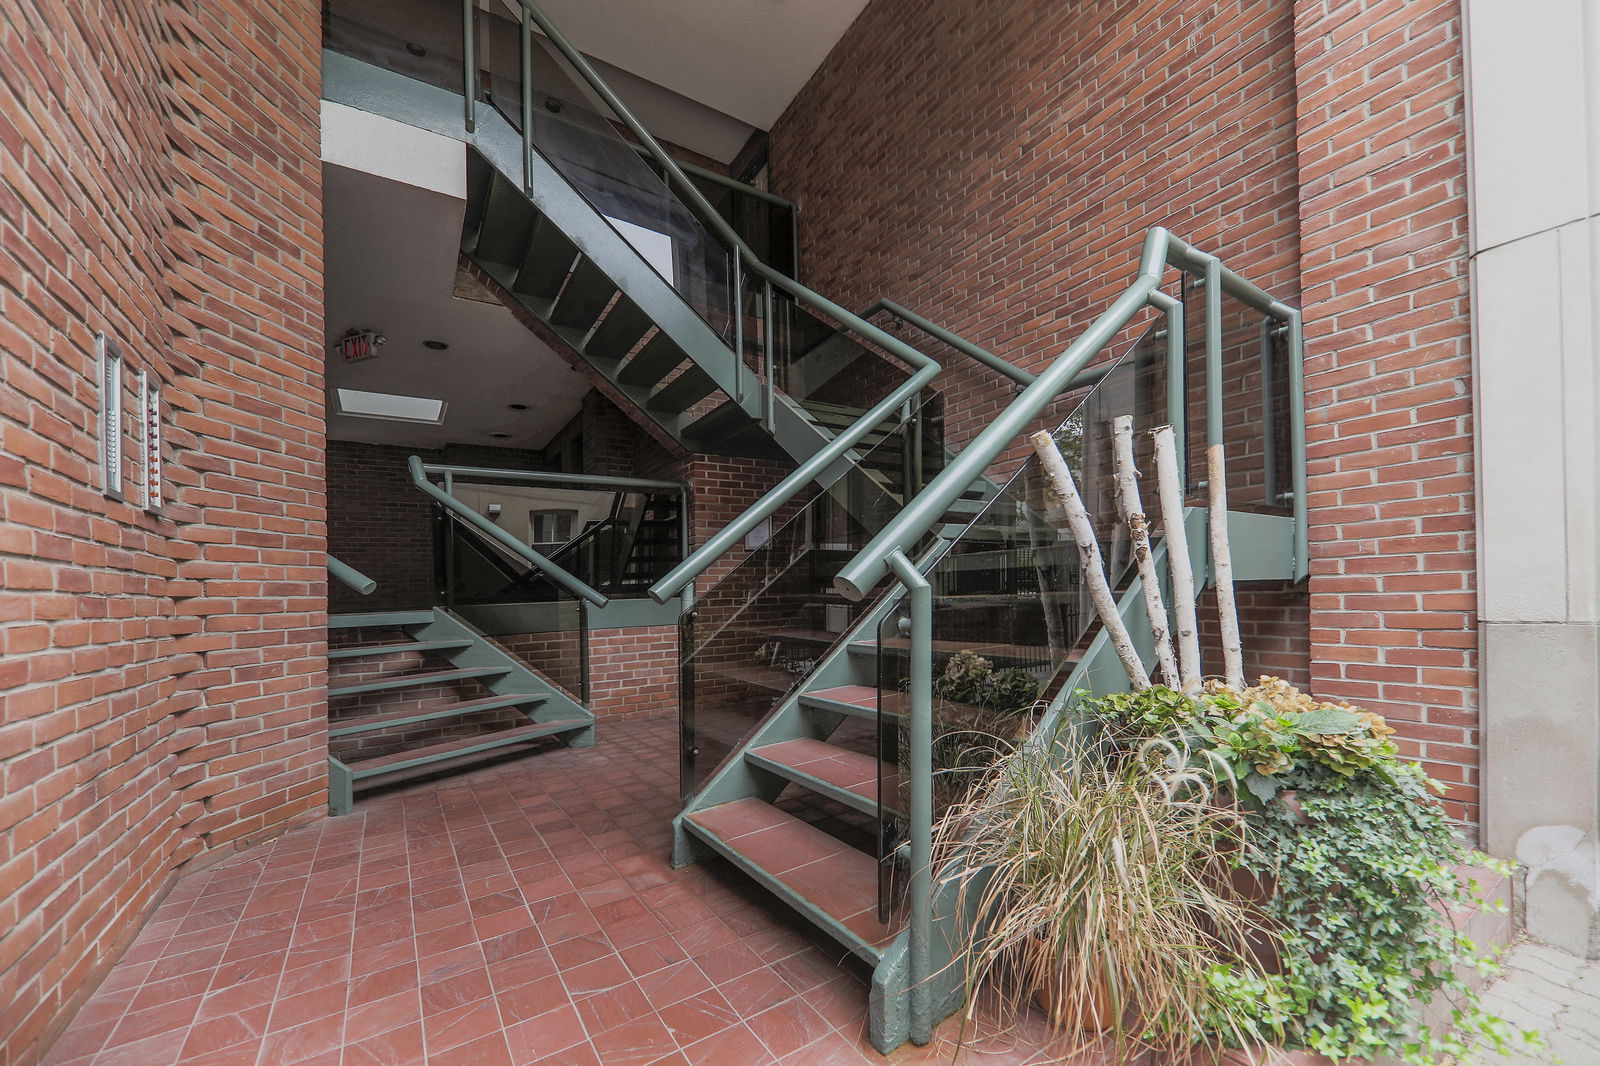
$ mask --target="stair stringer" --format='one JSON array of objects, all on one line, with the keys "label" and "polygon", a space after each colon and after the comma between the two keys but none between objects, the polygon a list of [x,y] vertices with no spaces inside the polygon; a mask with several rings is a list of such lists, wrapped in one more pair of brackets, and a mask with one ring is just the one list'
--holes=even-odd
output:
[{"label": "stair stringer", "polygon": [[[504,651],[472,624],[443,608],[433,608],[431,621],[407,629],[416,640],[471,639],[474,643],[470,647],[446,653],[446,657],[457,667],[494,667],[506,669],[506,673],[485,684],[496,695],[524,694],[544,696],[544,701],[526,713],[531,722],[586,720],[593,723],[596,717],[586,706],[574,699],[560,687],[516,657]],[[592,747],[595,742],[595,729],[591,723],[590,728],[562,737],[566,746],[579,748]]]}]

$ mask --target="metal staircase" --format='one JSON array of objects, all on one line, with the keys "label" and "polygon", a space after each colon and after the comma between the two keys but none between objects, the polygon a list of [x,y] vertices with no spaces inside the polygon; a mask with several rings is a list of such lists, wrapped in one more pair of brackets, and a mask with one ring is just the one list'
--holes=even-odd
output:
[{"label": "metal staircase", "polygon": [[427,611],[347,614],[330,617],[329,685],[330,809],[334,815],[350,813],[356,791],[504,755],[539,741],[556,741],[575,748],[594,744],[594,715],[584,706],[451,612],[437,608]]},{"label": "metal staircase", "polygon": [[[459,93],[330,52],[325,61],[325,96],[459,138],[468,144],[468,203],[461,251],[521,309],[688,450],[793,461],[791,474],[649,590],[666,603],[763,522],[793,513],[763,547],[696,600],[683,623],[683,811],[674,823],[674,861],[721,854],[873,968],[871,1038],[880,1050],[931,1039],[932,1024],[960,1006],[959,931],[980,916],[960,913],[954,889],[932,879],[932,823],[972,751],[960,738],[978,727],[992,734],[1001,708],[951,695],[939,679],[953,656],[972,651],[1022,691],[1027,677],[1046,704],[1045,722],[1067,712],[1074,691],[1109,692],[1127,684],[1083,604],[1073,549],[1049,519],[1049,502],[1019,456],[1026,431],[1056,425],[1089,496],[1107,498],[1103,421],[1129,413],[1144,427],[1174,422],[1191,471],[1196,467],[1185,424],[1202,422],[1205,444],[1249,442],[1270,487],[1286,453],[1290,491],[1268,488],[1255,513],[1229,514],[1240,580],[1293,580],[1307,573],[1299,313],[1162,229],[1150,232],[1134,282],[1076,342],[1037,375],[1022,373],[925,321],[918,328],[1012,378],[1021,393],[959,451],[935,439],[937,361],[761,262],[544,15],[524,0],[488,36],[510,33],[521,79],[486,78],[474,53],[485,13],[468,0]],[[1243,379],[1226,358],[1224,300],[1233,300],[1261,339],[1259,411],[1245,410]],[[1201,519],[1193,510],[1184,519],[1200,582],[1210,580]],[[1143,631],[1138,581],[1124,575],[1119,604],[1132,632]],[[1277,368],[1287,368],[1287,417],[1274,424],[1268,388]],[[599,122],[577,122],[571,102],[589,98],[610,109]],[[1201,337],[1191,344],[1183,308],[1201,304]],[[534,693],[526,679],[481,675],[510,692]],[[1174,267],[1185,280],[1181,301],[1161,287]],[[538,703],[532,721],[574,721]],[[498,667],[455,651],[458,669]],[[565,71],[566,88],[539,80],[552,65]],[[561,568],[544,557],[523,556],[545,573]],[[1128,345],[1130,326],[1156,322]],[[637,143],[616,139],[613,117]],[[1108,528],[1104,555],[1119,557]]]}]

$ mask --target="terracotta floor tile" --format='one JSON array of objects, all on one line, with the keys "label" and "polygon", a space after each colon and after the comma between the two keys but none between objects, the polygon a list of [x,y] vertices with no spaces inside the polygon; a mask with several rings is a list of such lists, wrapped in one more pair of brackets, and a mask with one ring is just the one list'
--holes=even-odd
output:
[{"label": "terracotta floor tile", "polygon": [[575,1008],[567,1004],[523,1021],[507,1023],[504,1033],[513,1061],[519,1063],[531,1062],[546,1057],[559,1050],[587,1042],[587,1035]]},{"label": "terracotta floor tile", "polygon": [[449,1049],[501,1030],[501,1017],[494,1000],[486,999],[440,1013],[427,1015],[422,1022],[429,1052],[434,1052]]},{"label": "terracotta floor tile", "polygon": [[757,1036],[745,1025],[739,1024],[730,1027],[717,1034],[682,1049],[684,1056],[696,1066],[768,1066],[775,1061]]},{"label": "terracotta floor tile", "polygon": [[408,1066],[425,1062],[423,1027],[420,1023],[413,1022],[375,1036],[347,1042],[343,1050],[343,1066]]},{"label": "terracotta floor tile", "polygon": [[653,1013],[598,1034],[591,1034],[590,1041],[606,1066],[645,1066],[676,1050],[676,1044],[664,1023]]},{"label": "terracotta floor tile", "polygon": [[761,1040],[774,1057],[781,1059],[832,1031],[833,1027],[819,1014],[800,998],[793,998],[758,1014],[745,1018],[745,1023]]},{"label": "terracotta floor tile", "polygon": [[446,1050],[436,1051],[430,1046],[428,1052],[428,1066],[511,1066],[511,1056],[504,1036],[499,1031]]},{"label": "terracotta floor tile", "polygon": [[739,1020],[738,1013],[721,994],[714,990],[709,990],[658,1009],[658,1013],[679,1045],[684,1046],[716,1034]]},{"label": "terracotta floor tile", "polygon": [[350,1041],[361,1041],[399,1027],[421,1021],[420,993],[414,989],[372,1002],[351,1006],[346,1013],[346,1039]]},{"label": "terracotta floor tile", "polygon": [[479,968],[453,974],[421,986],[421,999],[424,1018],[488,998],[493,994],[486,969]]},{"label": "terracotta floor tile", "polygon": [[495,1000],[499,1007],[502,1019],[507,1025],[531,1019],[548,1012],[557,1007],[570,1004],[571,999],[560,976],[553,972],[550,976],[503,991],[496,989]]}]

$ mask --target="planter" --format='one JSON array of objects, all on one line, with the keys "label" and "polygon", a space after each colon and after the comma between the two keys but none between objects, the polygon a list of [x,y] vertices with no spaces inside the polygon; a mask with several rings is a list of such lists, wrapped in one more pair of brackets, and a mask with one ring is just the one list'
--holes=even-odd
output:
[{"label": "planter", "polygon": [[[1102,981],[1096,982],[1082,1001],[1074,1003],[1065,988],[1068,976],[1066,967],[1058,957],[1051,969],[1051,979],[1033,990],[1033,999],[1049,1020],[1053,1029],[1101,1032],[1113,1029],[1120,1018]],[[1030,953],[1042,955],[1049,949],[1042,940],[1032,940],[1029,946]]]}]

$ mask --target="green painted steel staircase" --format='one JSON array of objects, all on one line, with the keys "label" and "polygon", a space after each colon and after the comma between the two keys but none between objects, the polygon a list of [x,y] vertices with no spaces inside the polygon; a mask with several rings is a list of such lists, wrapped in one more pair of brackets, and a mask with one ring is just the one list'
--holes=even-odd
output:
[{"label": "green painted steel staircase", "polygon": [[[1105,480],[1103,421],[1116,413],[1175,423],[1188,458],[1189,392],[1203,393],[1206,444],[1225,440],[1225,399],[1238,390],[1223,375],[1222,300],[1241,301],[1289,366],[1291,505],[1229,516],[1240,580],[1297,578],[1306,574],[1299,314],[1162,229],[1150,233],[1135,281],[1073,345],[1038,374],[1009,373],[1022,392],[991,424],[953,455],[933,439],[928,390],[941,368],[927,355],[770,268],[735,234],[554,26],[531,4],[519,1],[511,28],[521,53],[521,90],[484,92],[469,32],[460,94],[332,53],[325,58],[325,96],[466,141],[468,197],[461,251],[552,341],[565,345],[686,450],[789,460],[794,472],[650,589],[664,603],[786,505],[800,514],[697,601],[683,622],[685,808],[674,823],[674,861],[720,854],[872,967],[871,1039],[880,1050],[929,1041],[933,1023],[960,1006],[959,935],[969,922],[949,885],[933,881],[930,831],[949,775],[934,772],[980,709],[935,695],[935,676],[953,654],[969,650],[1035,681],[1052,718],[1064,714],[1073,691],[1112,692],[1127,682],[1086,612],[1073,549],[1055,526],[1029,467],[1013,474],[1020,438],[1068,396],[1077,400],[1061,427],[1086,488]],[[433,649],[530,718],[576,745],[592,741],[592,721],[477,644]],[[668,181],[627,171],[636,147],[608,143],[610,115],[579,130],[561,115],[586,93],[604,102]],[[1183,303],[1161,290],[1169,268],[1205,282],[1185,295],[1203,304],[1203,389],[1192,390]],[[583,88],[535,108],[537,66],[557,55]],[[440,613],[391,621],[423,645],[460,639],[459,621]],[[345,800],[355,783],[418,767],[402,756],[390,762],[335,764],[335,785]],[[1184,518],[1200,582],[1210,580],[1201,518],[1192,510]],[[1118,602],[1132,633],[1142,632],[1138,580],[1124,578]],[[1153,308],[1158,324],[1108,368],[1111,347]],[[978,359],[968,344],[923,322],[922,331]],[[468,28],[485,15],[469,0],[462,11]],[[669,238],[669,259],[640,229]],[[537,26],[555,52],[533,44]]]},{"label": "green painted steel staircase", "polygon": [[437,608],[425,611],[360,613],[331,616],[328,627],[334,642],[329,652],[330,812],[336,815],[349,813],[360,790],[499,757],[541,741],[557,741],[572,748],[594,745],[594,716],[587,708],[450,611]]}]

